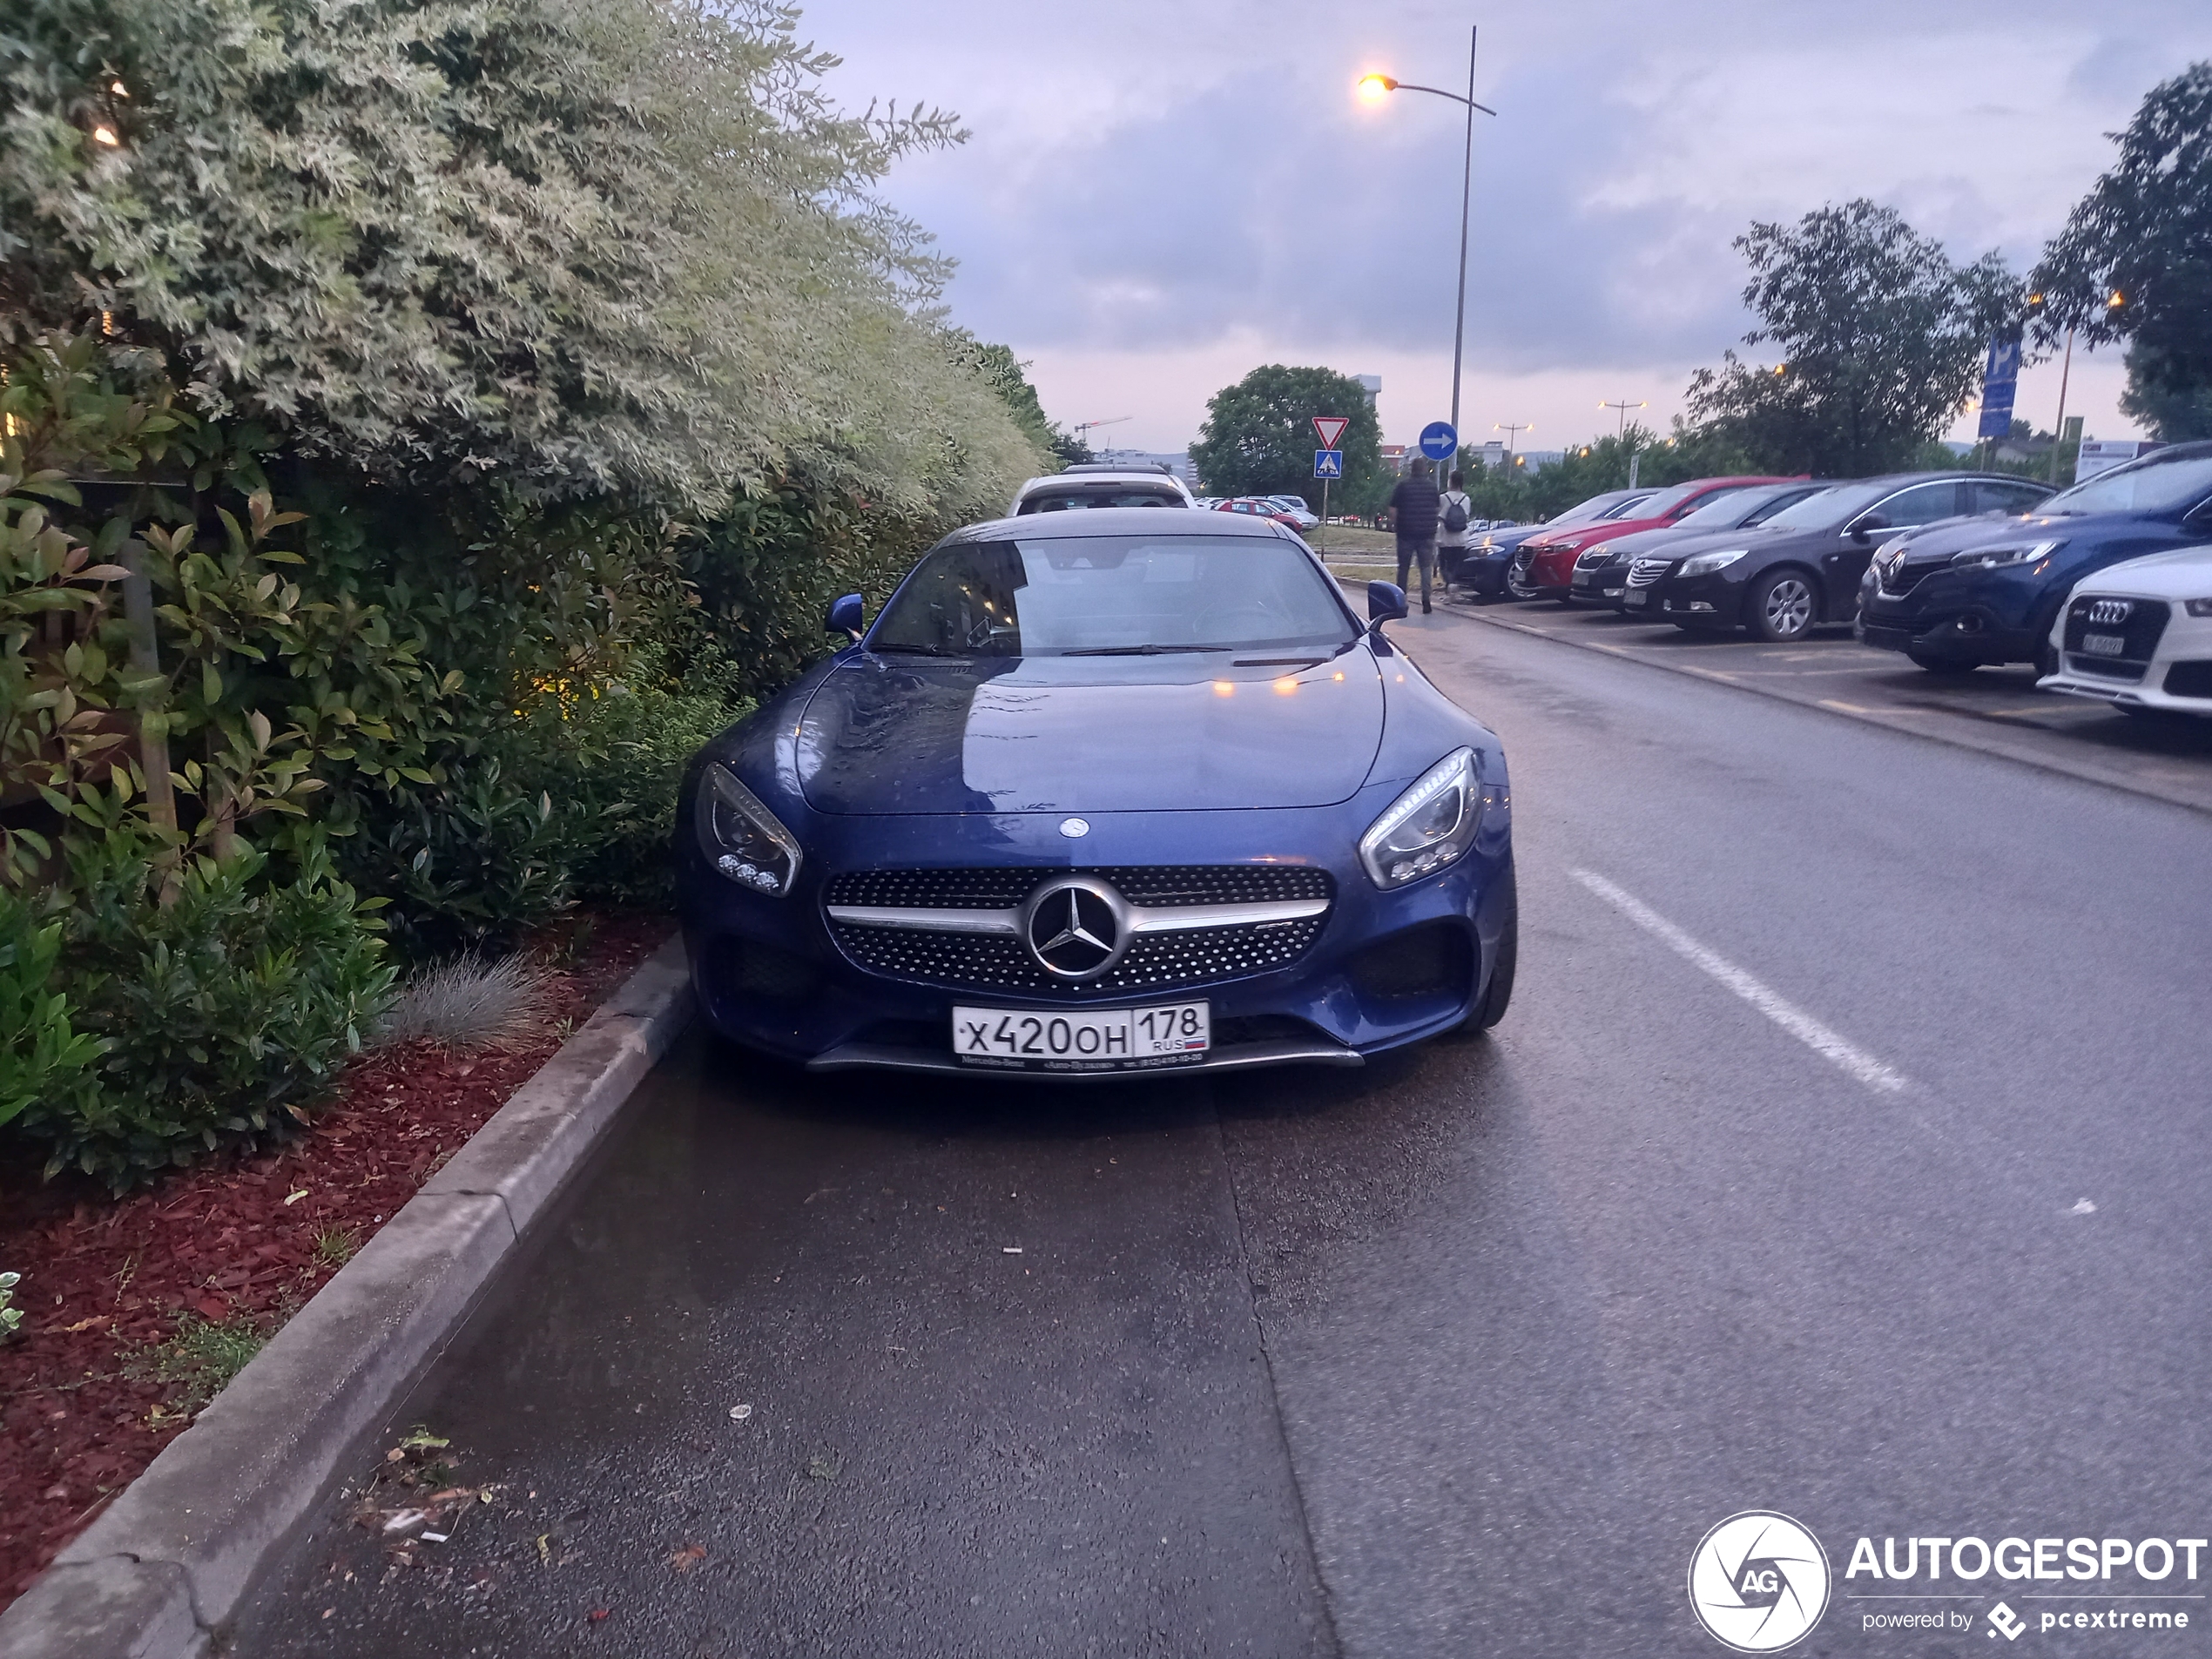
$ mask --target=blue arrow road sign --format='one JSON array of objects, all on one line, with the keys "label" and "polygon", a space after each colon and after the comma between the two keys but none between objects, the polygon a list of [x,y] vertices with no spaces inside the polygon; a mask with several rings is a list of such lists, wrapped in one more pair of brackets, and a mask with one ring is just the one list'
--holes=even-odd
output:
[{"label": "blue arrow road sign", "polygon": [[1433,460],[1444,460],[1457,454],[1458,438],[1454,428],[1447,421],[1435,421],[1425,428],[1420,435],[1419,448],[1423,455]]},{"label": "blue arrow road sign", "polygon": [[1343,451],[1335,449],[1323,449],[1315,451],[1313,476],[1317,479],[1338,479],[1343,476]]}]

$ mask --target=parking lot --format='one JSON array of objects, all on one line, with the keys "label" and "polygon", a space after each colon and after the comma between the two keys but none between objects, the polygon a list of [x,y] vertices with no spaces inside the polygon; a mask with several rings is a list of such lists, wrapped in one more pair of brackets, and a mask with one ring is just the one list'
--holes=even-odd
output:
[{"label": "parking lot", "polygon": [[1446,610],[1453,616],[1650,664],[2201,809],[2212,811],[2212,719],[2130,717],[2097,702],[2038,691],[2028,665],[1983,669],[1964,677],[1939,677],[1924,672],[1898,654],[1862,646],[1844,628],[1825,628],[1791,645],[1770,645],[1739,634],[1694,634],[1667,624],[1655,627],[1615,611],[1542,604],[1474,605],[1455,601]]},{"label": "parking lot", "polygon": [[[1912,681],[1844,639],[1811,644],[1845,672],[1576,616],[1452,606],[1391,627],[1413,660],[1510,745],[1527,955],[1513,1010],[1492,1037],[1439,1041],[1353,1069],[1157,1079],[1097,1091],[800,1074],[698,1036],[656,1073],[618,1141],[399,1421],[431,1430],[460,1485],[490,1492],[449,1538],[393,1555],[343,1494],[330,1502],[233,1638],[239,1656],[917,1654],[1705,1656],[1716,1649],[1681,1610],[1683,1558],[1715,1519],[1755,1505],[1784,1509],[1843,1554],[1859,1534],[2196,1536],[2211,1460],[2196,1403],[2206,1339],[2199,974],[2204,819],[2140,795],[1908,737]],[[1944,690],[1943,718],[2116,766],[2156,759],[1995,711],[2036,701],[2009,676]],[[1897,1652],[1847,1602],[1810,1652]],[[2006,1586],[2031,1619],[2072,1608],[2064,1585]],[[1855,718],[1792,704],[1857,703],[1886,677],[1895,711]]]}]

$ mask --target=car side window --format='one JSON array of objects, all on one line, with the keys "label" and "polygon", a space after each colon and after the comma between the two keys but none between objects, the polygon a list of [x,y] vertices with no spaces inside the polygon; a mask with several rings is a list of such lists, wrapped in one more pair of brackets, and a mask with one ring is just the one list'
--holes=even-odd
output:
[{"label": "car side window", "polygon": [[1885,529],[1894,529],[1916,528],[1962,512],[1965,485],[1955,482],[1941,482],[1913,486],[1874,505],[1870,513],[1881,519]]},{"label": "car side window", "polygon": [[1969,510],[1980,514],[1996,510],[2009,514],[2031,512],[2050,492],[2030,484],[1979,482],[1971,486],[1974,502]]}]

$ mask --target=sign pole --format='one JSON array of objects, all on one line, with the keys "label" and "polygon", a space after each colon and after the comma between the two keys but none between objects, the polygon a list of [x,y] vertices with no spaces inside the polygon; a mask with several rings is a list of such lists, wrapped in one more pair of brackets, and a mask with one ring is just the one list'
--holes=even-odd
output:
[{"label": "sign pole", "polygon": [[1316,539],[1320,544],[1318,550],[1325,560],[1325,530],[1329,519],[1329,498],[1331,482],[1325,475],[1323,479],[1323,498],[1319,525],[1317,529]]}]

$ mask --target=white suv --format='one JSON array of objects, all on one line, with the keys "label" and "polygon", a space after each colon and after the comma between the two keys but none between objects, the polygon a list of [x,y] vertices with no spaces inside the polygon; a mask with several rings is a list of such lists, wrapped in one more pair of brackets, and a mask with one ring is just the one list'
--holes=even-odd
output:
[{"label": "white suv", "polygon": [[2115,563],[2080,580],[2055,619],[2050,641],[2059,670],[2037,682],[2042,689],[2101,700],[2132,714],[2155,709],[2212,716],[2212,544],[2176,550]]},{"label": "white suv", "polygon": [[1006,516],[1010,517],[1041,512],[1106,507],[1165,507],[1190,509],[1195,504],[1188,489],[1165,466],[1156,463],[1089,463],[1075,464],[1057,474],[1029,479],[1017,492]]}]

